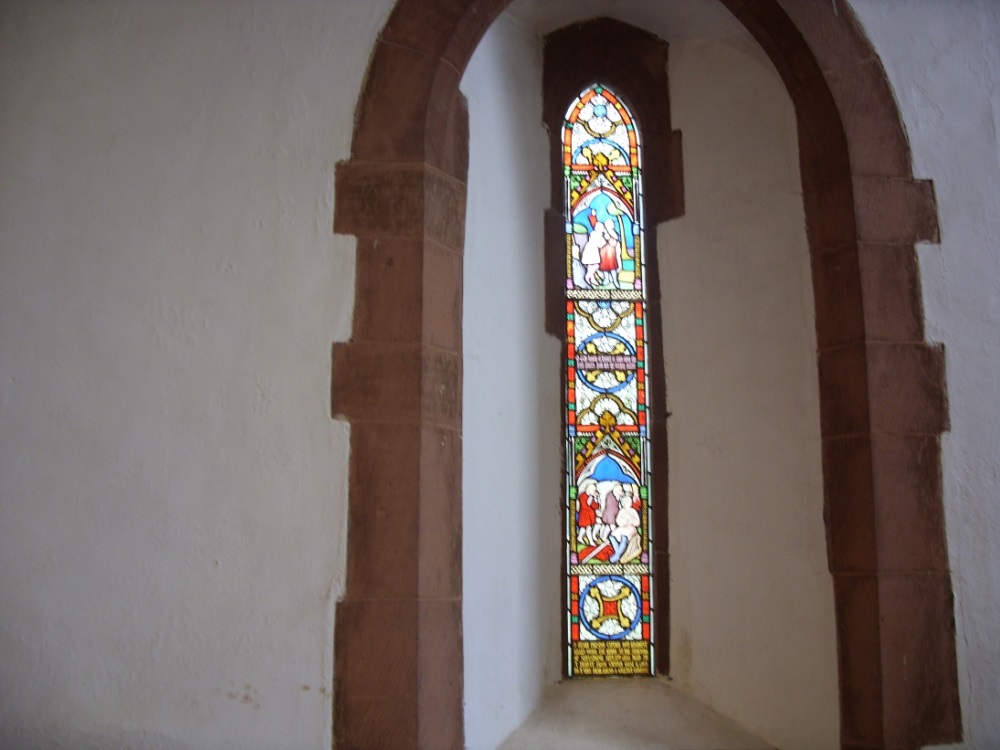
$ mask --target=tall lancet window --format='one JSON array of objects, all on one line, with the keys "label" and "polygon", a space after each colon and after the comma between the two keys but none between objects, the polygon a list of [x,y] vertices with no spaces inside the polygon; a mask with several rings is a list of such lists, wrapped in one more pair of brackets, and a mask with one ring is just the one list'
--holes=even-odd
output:
[{"label": "tall lancet window", "polygon": [[643,223],[639,133],[634,119],[621,99],[604,85],[596,84],[583,91],[566,112],[562,138],[565,191],[566,243],[566,344],[565,411],[566,469],[567,672],[571,676],[648,675],[653,672],[651,501],[645,315]]}]

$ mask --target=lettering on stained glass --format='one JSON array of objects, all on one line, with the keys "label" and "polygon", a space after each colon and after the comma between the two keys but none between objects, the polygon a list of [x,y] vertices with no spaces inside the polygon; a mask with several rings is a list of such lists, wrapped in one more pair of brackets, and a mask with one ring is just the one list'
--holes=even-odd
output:
[{"label": "lettering on stained glass", "polygon": [[653,630],[650,453],[647,419],[648,413],[642,204],[639,133],[631,113],[622,100],[606,87],[596,84],[584,90],[567,111],[563,129],[566,235],[566,399],[565,406],[566,472],[567,667],[570,676],[649,675],[653,670]]}]

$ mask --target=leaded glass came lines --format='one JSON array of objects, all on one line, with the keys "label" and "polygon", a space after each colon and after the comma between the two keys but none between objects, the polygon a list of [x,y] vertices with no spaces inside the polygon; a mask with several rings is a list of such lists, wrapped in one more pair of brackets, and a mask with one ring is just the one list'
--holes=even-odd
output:
[{"label": "leaded glass came lines", "polygon": [[646,349],[641,180],[639,135],[634,119],[620,97],[597,83],[580,94],[567,111],[563,129],[566,235],[566,482],[567,658],[569,676],[648,675],[653,673],[651,503]]}]

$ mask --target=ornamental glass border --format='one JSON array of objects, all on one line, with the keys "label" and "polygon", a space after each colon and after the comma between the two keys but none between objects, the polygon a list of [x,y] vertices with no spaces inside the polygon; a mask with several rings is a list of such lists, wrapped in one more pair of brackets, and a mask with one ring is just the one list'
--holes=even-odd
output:
[{"label": "ornamental glass border", "polygon": [[640,139],[637,125],[628,107],[614,91],[598,83],[588,86],[567,109],[562,134],[566,252],[565,283],[566,338],[565,385],[566,496],[565,509],[567,674],[571,677],[652,675],[654,669],[650,454],[645,280]]}]

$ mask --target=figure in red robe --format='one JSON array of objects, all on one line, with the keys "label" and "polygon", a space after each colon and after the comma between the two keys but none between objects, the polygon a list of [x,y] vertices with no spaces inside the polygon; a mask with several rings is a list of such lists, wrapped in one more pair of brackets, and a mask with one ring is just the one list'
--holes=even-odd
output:
[{"label": "figure in red robe", "polygon": [[595,537],[595,526],[597,519],[597,510],[600,506],[598,490],[596,483],[591,481],[584,484],[578,496],[578,503],[577,524],[578,530],[577,539],[580,544],[586,546],[594,546],[598,543]]}]

